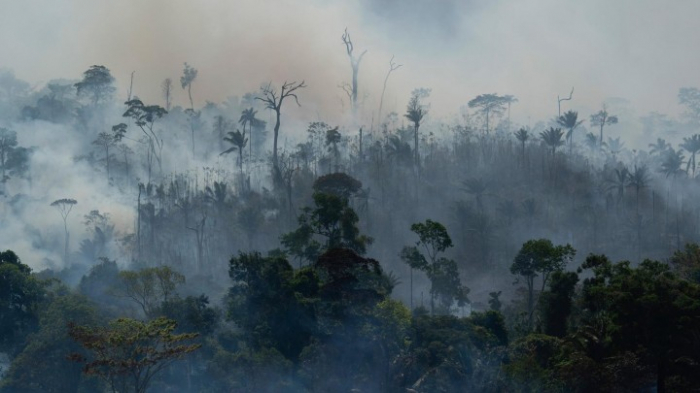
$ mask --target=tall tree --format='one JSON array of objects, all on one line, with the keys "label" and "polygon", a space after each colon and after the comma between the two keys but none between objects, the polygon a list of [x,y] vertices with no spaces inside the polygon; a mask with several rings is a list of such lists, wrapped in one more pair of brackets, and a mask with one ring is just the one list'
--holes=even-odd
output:
[{"label": "tall tree", "polygon": [[[452,304],[456,301],[458,305],[462,306],[468,302],[469,289],[461,283],[458,270],[455,261],[441,256],[448,249],[454,245],[445,227],[440,223],[429,219],[422,223],[415,223],[411,225],[411,231],[418,235],[419,239],[414,246],[404,247],[400,254],[401,259],[413,269],[417,269],[425,272],[431,282],[431,314],[435,314],[435,298],[438,298],[445,313],[449,313]],[[411,307],[413,302],[411,298]]]},{"label": "tall tree", "polygon": [[110,148],[114,146],[120,142],[125,134],[128,125],[121,123],[112,127],[112,133],[104,132],[98,133],[98,138],[91,143],[103,149],[105,153],[105,159],[107,179],[108,183],[111,184],[111,178],[110,165],[111,161]]},{"label": "tall tree", "polygon": [[575,255],[575,251],[569,244],[554,246],[550,240],[546,239],[528,240],[522,247],[514,259],[513,263],[510,268],[512,274],[522,276],[526,281],[528,293],[527,306],[528,304],[528,326],[532,328],[533,315],[535,308],[535,302],[534,298],[535,292],[535,278],[539,275],[541,278],[541,291],[544,291],[550,274],[556,271],[561,271],[566,265]]},{"label": "tall tree", "polygon": [[162,82],[161,87],[161,89],[165,103],[165,107],[166,111],[170,111],[170,110],[172,103],[172,98],[173,82],[171,78],[167,78]]},{"label": "tall tree", "polygon": [[471,108],[475,108],[483,114],[484,118],[485,133],[488,134],[490,130],[489,122],[490,122],[491,115],[502,115],[506,108],[509,99],[505,97],[499,96],[495,93],[491,94],[486,94],[480,95],[468,102],[468,106]]},{"label": "tall tree", "polygon": [[602,152],[603,142],[603,130],[606,125],[610,125],[617,124],[618,120],[617,116],[610,115],[607,111],[607,107],[604,105],[602,110],[590,116],[590,123],[592,126],[599,127],[600,131],[600,136],[599,141],[600,145],[600,149]]},{"label": "tall tree", "polygon": [[551,128],[540,133],[540,137],[545,144],[552,149],[552,155],[554,158],[556,151],[557,147],[562,146],[565,142],[561,139],[564,133],[560,128],[549,127]]},{"label": "tall tree", "polygon": [[421,101],[429,96],[430,92],[430,89],[414,89],[411,95],[404,117],[413,123],[414,133],[414,164],[417,171],[420,166],[419,145],[419,128],[425,116],[427,115],[428,111],[427,107]]},{"label": "tall tree", "polygon": [[64,262],[68,263],[69,237],[69,232],[67,226],[67,218],[71,211],[74,205],[78,202],[74,199],[63,198],[65,199],[58,199],[51,203],[51,207],[52,206],[57,208],[63,220],[64,224],[65,237],[64,252]]},{"label": "tall tree", "polygon": [[377,117],[380,124],[383,122],[382,115],[383,102],[387,84],[389,78],[392,72],[396,71],[398,69],[403,65],[394,63],[394,56],[390,59],[389,66],[390,66],[384,81],[382,93],[380,99],[380,103]]},{"label": "tall tree", "polygon": [[256,116],[257,112],[254,108],[251,107],[247,109],[244,109],[239,119],[239,124],[241,124],[244,132],[245,132],[245,128],[246,124],[248,125],[250,144],[250,148],[249,157],[252,161],[253,154],[252,150],[253,142],[252,138],[253,130],[253,125],[257,120]]},{"label": "tall tree", "polygon": [[[145,105],[138,97],[126,102],[127,110],[122,117],[129,117],[133,119],[135,123],[141,130],[145,136],[150,154],[155,158],[159,166],[160,175],[162,175],[162,150],[164,145],[164,141],[154,129],[155,122],[168,113],[165,109],[157,105]],[[148,181],[150,184],[151,176],[151,169],[150,160],[148,160]]]},{"label": "tall tree", "polygon": [[[30,150],[26,148],[18,146],[17,137],[16,132],[0,126],[0,184],[4,184],[10,179],[10,175],[15,175],[23,173],[27,168],[29,159],[28,154]],[[0,192],[5,190],[0,189]]]},{"label": "tall tree", "polygon": [[224,141],[228,142],[233,145],[232,147],[219,154],[222,155],[227,154],[233,151],[238,150],[239,155],[238,156],[239,171],[242,176],[243,172],[243,152],[248,140],[246,137],[245,130],[242,132],[239,130],[228,132],[228,136],[224,137]]},{"label": "tall tree", "polygon": [[528,130],[524,128],[520,128],[517,132],[515,132],[516,139],[521,143],[521,155],[524,161],[525,153],[525,144],[529,138],[530,136]]},{"label": "tall tree", "polygon": [[566,134],[566,138],[569,142],[569,154],[571,154],[573,145],[573,133],[576,128],[583,123],[583,120],[578,121],[578,112],[572,111],[568,111],[563,114],[557,118],[557,124],[568,130]]},{"label": "tall tree", "polygon": [[0,251],[0,351],[14,356],[24,342],[24,337],[36,326],[38,310],[45,293],[45,286],[42,282],[31,275],[31,267],[21,262],[20,258],[11,250]]},{"label": "tall tree", "polygon": [[192,156],[195,157],[195,125],[199,119],[200,112],[194,110],[193,97],[192,99],[191,89],[192,85],[198,74],[198,70],[192,67],[188,63],[184,63],[184,67],[183,74],[180,79],[182,88],[187,90],[190,103],[190,108],[185,112],[188,113],[191,132],[192,148]]},{"label": "tall tree", "polygon": [[298,89],[307,87],[303,81],[299,83],[295,82],[283,82],[280,92],[270,83],[261,87],[261,96],[255,97],[266,104],[266,108],[275,111],[276,119],[274,130],[273,149],[273,168],[276,172],[276,176],[279,176],[278,153],[277,154],[278,141],[281,119],[281,109],[285,98],[289,97],[293,97],[296,103],[300,106],[296,92]]},{"label": "tall tree", "polygon": [[83,73],[83,78],[81,81],[74,84],[77,90],[77,96],[87,96],[91,100],[93,107],[97,107],[99,104],[109,100],[116,89],[113,85],[115,80],[111,74],[109,69],[101,65],[93,65],[88,70]]},{"label": "tall tree", "polygon": [[347,28],[346,28],[341,38],[346,48],[346,51],[349,58],[352,70],[352,84],[350,93],[353,117],[357,116],[358,79],[359,66],[367,50],[364,50],[357,58],[354,53],[354,45],[348,32]]},{"label": "tall tree", "polygon": [[92,353],[87,357],[77,353],[71,355],[70,359],[84,364],[83,373],[95,375],[103,379],[114,393],[123,392],[145,393],[152,382],[154,376],[161,372],[173,362],[200,348],[201,344],[186,344],[199,335],[193,333],[173,334],[176,327],[175,321],[162,317],[149,322],[143,322],[127,318],[121,318],[111,321],[108,327],[97,327],[69,324],[69,336]]},{"label": "tall tree", "polygon": [[700,151],[700,134],[696,134],[688,138],[683,138],[683,142],[681,145],[682,148],[688,152],[691,156],[687,163],[686,169],[687,173],[692,167],[692,176],[695,177],[696,165],[696,155],[698,151]]}]

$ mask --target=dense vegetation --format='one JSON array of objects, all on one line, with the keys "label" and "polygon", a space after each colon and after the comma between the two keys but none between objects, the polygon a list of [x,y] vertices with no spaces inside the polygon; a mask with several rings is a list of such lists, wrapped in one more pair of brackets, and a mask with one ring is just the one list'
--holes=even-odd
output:
[{"label": "dense vegetation", "polygon": [[[38,259],[15,254],[13,242],[0,238],[0,296],[0,352],[10,359],[0,383],[1,392],[184,391],[300,392],[583,391],[691,391],[700,385],[700,217],[696,157],[700,149],[700,91],[682,88],[678,96],[688,115],[678,120],[654,113],[641,119],[648,148],[628,150],[620,137],[607,137],[626,122],[606,106],[585,118],[571,109],[531,128],[515,125],[507,114],[516,97],[484,93],[469,101],[460,120],[448,122],[428,118],[430,89],[415,89],[403,114],[391,112],[377,123],[363,121],[356,77],[362,55],[354,54],[347,30],[343,38],[353,69],[350,120],[336,127],[319,120],[304,126],[305,134],[283,116],[287,108],[303,102],[304,82],[265,83],[258,92],[196,107],[198,70],[186,63],[180,81],[190,107],[172,106],[173,80],[163,81],[163,106],[129,95],[117,100],[114,78],[105,66],[92,66],[76,81],[56,80],[37,90],[5,71],[0,81],[0,113],[6,126],[0,128],[1,225],[22,235],[21,248]],[[33,180],[73,175],[81,195],[46,195]],[[75,173],[59,174],[44,163],[69,157]],[[59,147],[26,142],[48,129]],[[51,208],[54,215],[36,226],[42,211]]]}]

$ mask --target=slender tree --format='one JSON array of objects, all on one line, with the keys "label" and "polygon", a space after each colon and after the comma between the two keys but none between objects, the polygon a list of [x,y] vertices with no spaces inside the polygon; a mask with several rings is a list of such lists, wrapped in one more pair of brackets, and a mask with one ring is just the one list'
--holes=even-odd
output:
[{"label": "slender tree", "polygon": [[696,134],[688,138],[683,138],[683,142],[681,145],[682,148],[687,151],[691,156],[687,162],[686,169],[687,173],[692,167],[692,177],[695,177],[696,165],[696,155],[698,151],[700,151],[700,134]]},{"label": "slender tree", "polygon": [[414,89],[411,95],[404,117],[413,123],[414,131],[414,164],[417,171],[420,165],[419,144],[418,146],[419,138],[419,128],[425,116],[427,115],[428,111],[427,107],[421,103],[422,99],[427,97],[430,93],[430,89]]},{"label": "slender tree", "polygon": [[161,89],[165,103],[165,109],[169,112],[172,104],[172,95],[173,83],[171,78],[167,78],[162,82],[161,87]]},{"label": "slender tree", "polygon": [[569,142],[569,154],[573,153],[572,152],[573,142],[573,133],[576,128],[583,123],[583,120],[578,121],[578,112],[572,111],[568,111],[563,114],[557,118],[557,124],[568,130],[566,134],[566,138]]},{"label": "slender tree", "polygon": [[73,207],[78,202],[74,199],[63,198],[65,199],[58,199],[51,203],[51,206],[56,207],[60,214],[63,220],[64,224],[65,237],[64,250],[64,262],[68,264],[69,242],[69,232],[67,226],[67,218],[71,211]]},{"label": "slender tree", "polygon": [[382,117],[383,102],[386,89],[388,80],[392,72],[397,70],[403,65],[394,63],[394,56],[390,59],[389,66],[390,66],[384,81],[382,93],[380,99],[380,103],[378,113],[378,122],[382,123]]},{"label": "slender tree", "polygon": [[354,54],[354,45],[346,27],[341,39],[344,45],[345,45],[347,54],[349,58],[352,70],[352,83],[350,92],[353,117],[357,116],[358,79],[359,66],[367,50],[364,50],[357,58]]},{"label": "slender tree", "polygon": [[590,124],[593,126],[599,127],[600,131],[600,136],[599,141],[600,145],[600,149],[602,152],[603,142],[603,130],[606,125],[610,125],[617,124],[618,120],[617,116],[613,116],[608,113],[605,104],[602,110],[590,116]]}]

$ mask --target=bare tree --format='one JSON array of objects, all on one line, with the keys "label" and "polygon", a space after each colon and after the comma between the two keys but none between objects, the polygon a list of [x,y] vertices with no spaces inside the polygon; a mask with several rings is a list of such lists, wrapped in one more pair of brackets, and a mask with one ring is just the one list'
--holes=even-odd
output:
[{"label": "bare tree", "polygon": [[300,106],[295,90],[306,87],[304,80],[299,83],[295,82],[285,82],[282,84],[281,91],[278,92],[276,88],[272,86],[271,82],[261,87],[262,96],[257,97],[255,98],[265,103],[267,109],[275,110],[276,120],[274,129],[273,150],[273,166],[277,174],[279,174],[279,170],[277,150],[281,115],[281,110],[284,99],[288,97],[294,97],[296,104]]},{"label": "bare tree", "polygon": [[383,105],[383,101],[388,80],[392,72],[396,70],[402,66],[403,65],[394,63],[394,56],[392,56],[389,63],[390,67],[384,81],[382,93],[381,95],[379,108],[378,115],[378,120],[381,125],[382,119],[381,117]]},{"label": "bare tree", "polygon": [[[357,111],[358,82],[358,72],[360,63],[367,50],[364,50],[359,57],[355,57],[354,53],[354,47],[349,33],[346,28],[341,38],[346,48],[346,51],[349,58],[352,69],[352,83],[349,94],[351,101],[351,106],[354,117]],[[340,86],[347,92],[346,85]]]},{"label": "bare tree", "polygon": [[68,263],[69,237],[69,232],[67,228],[67,218],[73,207],[78,202],[74,199],[63,198],[65,199],[59,199],[51,203],[51,206],[56,207],[59,211],[63,220],[64,224],[65,235],[64,256],[64,262]]},{"label": "bare tree", "polygon": [[557,97],[558,101],[558,113],[557,118],[561,117],[561,102],[563,101],[567,101],[572,99],[572,96],[574,91],[574,87],[572,87],[571,91],[568,97],[564,98],[560,98],[560,96]]}]

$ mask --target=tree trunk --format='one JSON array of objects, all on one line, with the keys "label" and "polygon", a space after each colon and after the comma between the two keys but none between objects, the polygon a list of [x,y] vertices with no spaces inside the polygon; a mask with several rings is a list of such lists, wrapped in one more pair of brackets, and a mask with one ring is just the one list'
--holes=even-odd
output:
[{"label": "tree trunk", "polygon": [[275,109],[276,113],[276,121],[274,129],[273,152],[273,165],[276,171],[278,171],[278,156],[277,154],[278,138],[280,126],[280,110],[281,108],[279,106]]},{"label": "tree trunk", "polygon": [[415,122],[414,127],[414,158],[416,169],[418,170],[420,162],[419,161],[418,138],[419,124]]}]

